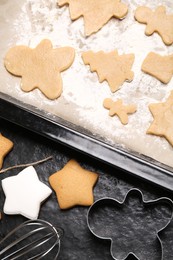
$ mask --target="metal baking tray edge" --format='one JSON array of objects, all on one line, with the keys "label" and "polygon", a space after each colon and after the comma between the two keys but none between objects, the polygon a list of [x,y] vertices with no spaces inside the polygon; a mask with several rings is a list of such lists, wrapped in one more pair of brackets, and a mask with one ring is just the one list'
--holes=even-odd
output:
[{"label": "metal baking tray edge", "polygon": [[44,112],[36,109],[29,109],[30,106],[19,101],[5,94],[0,93],[0,117],[13,123],[21,126],[29,130],[63,144],[102,161],[115,167],[127,172],[131,175],[141,178],[145,180],[172,192],[173,190],[173,172],[172,168],[164,165],[142,155],[129,152],[112,146],[104,142],[97,139],[89,133],[88,134],[80,132],[71,127],[71,124],[60,118],[56,117],[56,121],[51,117],[44,116]]}]

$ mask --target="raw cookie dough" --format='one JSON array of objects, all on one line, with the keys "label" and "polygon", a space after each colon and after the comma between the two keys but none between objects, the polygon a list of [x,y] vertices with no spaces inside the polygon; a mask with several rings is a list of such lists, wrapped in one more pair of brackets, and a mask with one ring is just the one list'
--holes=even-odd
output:
[{"label": "raw cookie dough", "polygon": [[166,101],[162,103],[157,103],[151,104],[149,105],[149,109],[152,114],[154,118],[154,120],[151,124],[148,130],[147,129],[147,134],[151,134],[163,137],[165,137],[169,143],[173,146],[173,90],[170,95]]},{"label": "raw cookie dough", "polygon": [[13,142],[11,141],[5,137],[0,133],[0,170],[2,167],[3,161],[5,156],[10,152],[13,147]]},{"label": "raw cookie dough", "polygon": [[59,0],[58,3],[59,6],[62,6],[66,4],[69,4],[70,14],[72,20],[75,20],[82,16],[83,16],[84,20],[85,30],[85,35],[88,36],[96,32],[100,29],[113,17],[120,19],[124,18],[128,11],[128,8],[126,4],[120,2],[120,0]]},{"label": "raw cookie dough", "polygon": [[10,49],[7,53],[4,60],[4,64],[7,70],[14,75],[22,77],[21,86],[22,90],[26,92],[32,91],[33,89],[37,88],[48,98],[53,100],[57,98],[61,95],[62,91],[62,81],[60,72],[65,70],[70,67],[74,60],[75,54],[74,49],[70,47],[65,47],[53,49],[52,44],[50,40],[45,39],[41,41],[41,42],[36,48],[32,49],[26,46],[16,46]]},{"label": "raw cookie dough", "polygon": [[128,114],[132,114],[136,112],[136,105],[130,104],[132,105],[123,105],[123,101],[120,99],[118,99],[115,103],[112,99],[108,98],[104,100],[103,105],[106,109],[109,109],[109,115],[112,116],[117,115],[119,118],[122,124],[124,124],[124,125],[128,123]]},{"label": "raw cookie dough", "polygon": [[145,34],[149,36],[156,32],[160,35],[163,41],[166,45],[171,45],[173,42],[173,14],[169,15],[166,14],[166,9],[164,6],[160,6],[154,11],[153,12],[150,8],[143,6],[136,8],[135,16],[136,20],[141,23],[147,24],[145,32]]},{"label": "raw cookie dough", "polygon": [[120,87],[126,80],[131,81],[132,81],[134,77],[134,73],[130,70],[134,62],[135,57],[134,54],[127,54],[119,55],[117,51],[116,50],[108,53],[105,53],[101,51],[95,53],[92,51],[88,51],[83,53],[82,56],[84,62],[87,66],[89,63],[91,72],[97,72],[99,79],[100,83],[106,80],[108,83],[112,92],[113,92],[117,91]]},{"label": "raw cookie dough", "polygon": [[73,207],[77,205],[88,206],[89,206],[93,203],[94,199],[93,192],[92,190],[98,178],[98,174],[89,171],[84,169],[74,160],[70,160],[64,167],[62,170],[58,171],[50,176],[49,180],[51,187],[55,190],[60,208],[65,209]]},{"label": "raw cookie dough", "polygon": [[173,55],[163,56],[160,55],[153,52],[150,52],[145,59],[142,65],[142,71],[151,75],[152,76],[156,77],[157,79],[166,84],[170,81],[173,75]]}]

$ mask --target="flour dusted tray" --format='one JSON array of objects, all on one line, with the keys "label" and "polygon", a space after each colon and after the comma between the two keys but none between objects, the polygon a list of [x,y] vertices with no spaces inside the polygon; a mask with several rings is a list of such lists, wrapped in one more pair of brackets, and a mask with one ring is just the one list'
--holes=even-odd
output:
[{"label": "flour dusted tray", "polygon": [[[155,0],[150,3],[145,0],[123,0],[130,7],[127,17],[121,21],[112,18],[99,32],[86,38],[84,34],[83,18],[71,22],[68,7],[57,7],[57,0],[25,0],[13,1],[7,0],[0,3],[0,36],[2,40],[0,52],[0,116],[29,129],[70,146],[122,169],[173,191],[173,148],[165,139],[155,136],[147,135],[146,132],[153,119],[148,107],[150,103],[163,102],[169,95],[173,85],[173,79],[167,86],[141,71],[141,65],[148,52],[154,51],[162,55],[167,55],[173,53],[173,46],[165,46],[158,34],[148,37],[144,35],[145,26],[135,21],[134,12],[139,5],[146,5],[154,9],[164,1]],[[37,89],[29,93],[23,92],[20,87],[20,79],[9,74],[5,69],[3,63],[4,56],[9,48],[15,45],[26,45],[34,48],[42,39],[50,39],[54,47],[70,46],[74,48],[76,53],[74,62],[70,69],[62,73],[63,83],[63,92],[60,98],[53,101],[49,100]],[[107,82],[99,83],[97,75],[90,72],[89,67],[85,66],[81,57],[82,52],[89,50],[97,51],[102,50],[107,52],[117,49],[119,53],[135,53],[135,61],[132,69],[135,75],[134,80],[130,83],[126,82],[119,91],[112,93],[109,88]],[[129,118],[129,124],[125,126],[121,124],[117,118],[108,116],[108,111],[102,107],[104,98],[122,99],[127,104],[133,103],[137,105],[137,112]],[[164,2],[168,13],[173,10],[173,0],[168,0]]]}]

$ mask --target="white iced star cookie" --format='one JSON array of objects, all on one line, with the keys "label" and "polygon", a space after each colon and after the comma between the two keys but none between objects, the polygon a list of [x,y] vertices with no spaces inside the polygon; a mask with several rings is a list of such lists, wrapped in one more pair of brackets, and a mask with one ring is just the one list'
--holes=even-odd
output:
[{"label": "white iced star cookie", "polygon": [[40,208],[41,203],[52,193],[52,190],[46,185],[40,181],[35,170],[33,166],[29,166],[22,171],[17,175],[16,176],[8,177],[2,180],[2,187],[6,197],[3,210],[5,214],[9,214],[11,215],[16,214],[20,214],[30,219],[37,219],[39,214]]}]

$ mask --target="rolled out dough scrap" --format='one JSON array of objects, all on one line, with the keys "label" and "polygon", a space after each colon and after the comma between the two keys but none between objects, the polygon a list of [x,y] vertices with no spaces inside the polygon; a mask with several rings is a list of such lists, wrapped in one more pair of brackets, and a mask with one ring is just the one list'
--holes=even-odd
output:
[{"label": "rolled out dough scrap", "polygon": [[0,170],[2,167],[3,161],[5,156],[10,152],[13,147],[13,142],[11,141],[5,137],[0,133]]},{"label": "rolled out dough scrap", "polygon": [[173,90],[170,95],[166,101],[162,103],[157,103],[151,104],[149,105],[149,109],[152,114],[154,118],[154,120],[151,124],[147,131],[147,134],[157,135],[158,136],[165,137],[169,143],[173,146]]},{"label": "rolled out dough scrap", "polygon": [[88,36],[95,32],[96,32],[100,29],[113,17],[120,19],[124,18],[128,11],[128,8],[126,4],[120,2],[120,0],[59,0],[58,3],[59,7],[64,5],[69,4],[70,14],[72,20],[75,20],[82,16],[83,16],[84,20],[85,31],[85,35]]},{"label": "rolled out dough scrap", "polygon": [[4,60],[4,64],[7,70],[14,75],[22,77],[21,86],[22,90],[26,92],[32,91],[33,89],[38,88],[47,98],[52,99],[56,99],[61,95],[62,91],[62,81],[60,72],[65,70],[70,67],[74,60],[75,53],[73,48],[69,47],[65,47],[53,49],[52,44],[50,40],[45,39],[41,41],[41,42],[36,48],[32,49],[26,46],[16,46],[11,48],[7,53]]},{"label": "rolled out dough scrap", "polygon": [[100,83],[106,80],[108,83],[112,92],[113,92],[117,91],[120,87],[126,80],[131,81],[133,80],[134,74],[131,70],[131,68],[134,62],[135,57],[134,54],[127,54],[119,55],[117,51],[116,50],[108,53],[105,53],[102,51],[95,53],[91,51],[84,52],[82,55],[83,60],[86,65],[90,64],[90,68],[91,72],[97,72],[99,79]]},{"label": "rolled out dough scrap", "polygon": [[103,106],[107,109],[109,109],[109,115],[112,116],[117,115],[119,118],[122,124],[124,124],[124,125],[128,123],[128,114],[132,114],[136,112],[136,105],[130,104],[132,105],[123,105],[123,101],[120,99],[119,99],[115,102],[111,99],[110,98],[106,98],[103,103]]},{"label": "rolled out dough scrap", "polygon": [[153,12],[150,8],[143,6],[141,6],[136,9],[135,16],[136,20],[141,23],[147,24],[145,32],[146,35],[151,35],[155,32],[157,32],[161,37],[163,41],[166,45],[170,45],[173,44],[173,14],[169,15],[166,14],[166,10],[165,6],[160,6],[154,11]]},{"label": "rolled out dough scrap", "polygon": [[156,77],[157,79],[166,84],[170,81],[173,75],[173,55],[163,56],[160,55],[153,52],[150,52],[145,59],[142,65],[142,71],[151,75],[152,76]]}]

